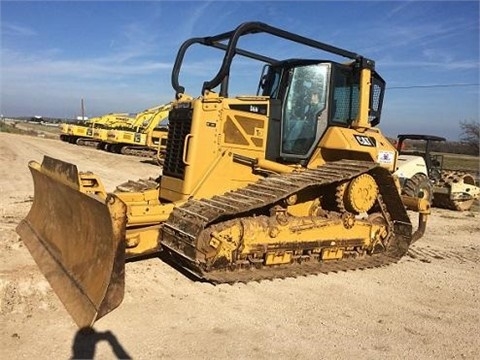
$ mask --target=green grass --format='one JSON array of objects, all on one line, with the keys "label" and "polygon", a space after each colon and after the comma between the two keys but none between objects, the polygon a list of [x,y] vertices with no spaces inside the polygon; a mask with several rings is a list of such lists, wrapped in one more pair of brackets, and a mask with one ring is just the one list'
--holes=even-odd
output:
[{"label": "green grass", "polygon": [[60,134],[60,130],[58,127],[41,125],[42,124],[38,125],[32,124],[31,129],[34,130],[56,134]]},{"label": "green grass", "polygon": [[0,121],[0,132],[5,132],[10,133],[27,135],[32,136],[37,136],[42,133],[46,133],[56,135],[60,134],[60,131],[58,127],[54,127],[46,126],[39,124],[37,125],[24,122],[21,122],[17,124],[11,124]]},{"label": "green grass", "polygon": [[443,153],[437,153],[443,155],[443,168],[453,170],[462,170],[470,172],[477,174],[480,172],[480,157],[478,156],[463,155],[459,154]]},{"label": "green grass", "polygon": [[3,123],[5,122],[0,122],[0,132],[12,133],[16,134],[20,134],[31,135],[32,131],[27,131],[20,129],[17,128],[8,124]]}]

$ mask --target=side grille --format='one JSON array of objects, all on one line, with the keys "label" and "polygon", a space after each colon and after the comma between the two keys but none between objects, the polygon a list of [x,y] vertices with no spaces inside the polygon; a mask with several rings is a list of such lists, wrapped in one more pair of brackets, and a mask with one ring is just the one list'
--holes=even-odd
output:
[{"label": "side grille", "polygon": [[184,179],[185,165],[182,160],[184,144],[186,136],[190,133],[192,120],[192,109],[171,109],[169,116],[169,122],[167,146],[165,161],[163,167],[163,173],[165,176],[169,176],[181,179]]}]

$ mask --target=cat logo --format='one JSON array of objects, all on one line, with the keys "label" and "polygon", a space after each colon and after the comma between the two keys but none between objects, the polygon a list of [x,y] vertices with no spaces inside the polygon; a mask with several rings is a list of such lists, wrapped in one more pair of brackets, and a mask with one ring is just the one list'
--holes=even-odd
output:
[{"label": "cat logo", "polygon": [[375,147],[376,146],[375,139],[367,136],[354,135],[355,138],[360,145],[363,146]]}]

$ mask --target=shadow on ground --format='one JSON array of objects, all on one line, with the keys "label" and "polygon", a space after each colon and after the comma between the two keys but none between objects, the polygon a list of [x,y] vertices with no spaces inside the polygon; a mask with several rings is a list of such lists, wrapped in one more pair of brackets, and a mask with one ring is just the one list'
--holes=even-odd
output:
[{"label": "shadow on ground", "polygon": [[104,341],[108,342],[111,348],[113,353],[117,359],[132,359],[130,355],[126,351],[119,342],[115,335],[111,331],[97,332],[92,328],[83,328],[78,330],[75,336],[72,347],[72,359],[93,359],[94,357],[97,343]]}]

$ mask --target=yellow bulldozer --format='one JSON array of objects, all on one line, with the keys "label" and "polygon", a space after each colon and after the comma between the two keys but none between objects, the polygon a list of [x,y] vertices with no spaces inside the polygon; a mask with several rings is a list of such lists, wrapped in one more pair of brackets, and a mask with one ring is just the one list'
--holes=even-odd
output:
[{"label": "yellow bulldozer", "polygon": [[[172,71],[172,85],[176,94],[170,111],[167,147],[162,176],[155,180],[130,181],[107,193],[98,177],[90,172],[80,172],[75,165],[45,156],[42,164],[33,161],[29,163],[34,182],[34,200],[29,215],[17,226],[17,231],[68,311],[80,327],[89,326],[119,305],[123,299],[125,260],[162,252],[164,257],[200,279],[217,284],[254,281],[347,270],[372,268],[395,262],[407,253],[409,245],[424,235],[430,204],[422,198],[400,196],[400,184],[393,175],[396,167],[397,151],[378,129],[381,113],[385,82],[377,72],[373,61],[357,54],[259,22],[247,22],[228,32],[212,36],[192,38],[184,42],[179,49]],[[199,97],[189,97],[178,81],[186,51],[193,45],[210,48],[224,55],[215,77],[204,83]],[[237,46],[238,39],[259,33],[322,53],[317,59],[275,58]],[[250,95],[229,96],[229,75],[233,59],[245,57],[259,63],[262,70],[258,87]],[[418,228],[414,230],[406,208],[418,211]],[[325,59],[326,55],[347,58],[345,63]]]},{"label": "yellow bulldozer", "polygon": [[[158,148],[161,147],[161,151],[165,150],[167,137],[168,133],[168,129],[166,125],[158,126],[168,121],[168,114],[172,104],[165,104],[147,109],[136,115],[134,123],[130,126],[123,126],[112,129],[107,132],[107,149],[110,151],[123,154],[157,158]],[[157,130],[162,133],[157,134]]]}]

